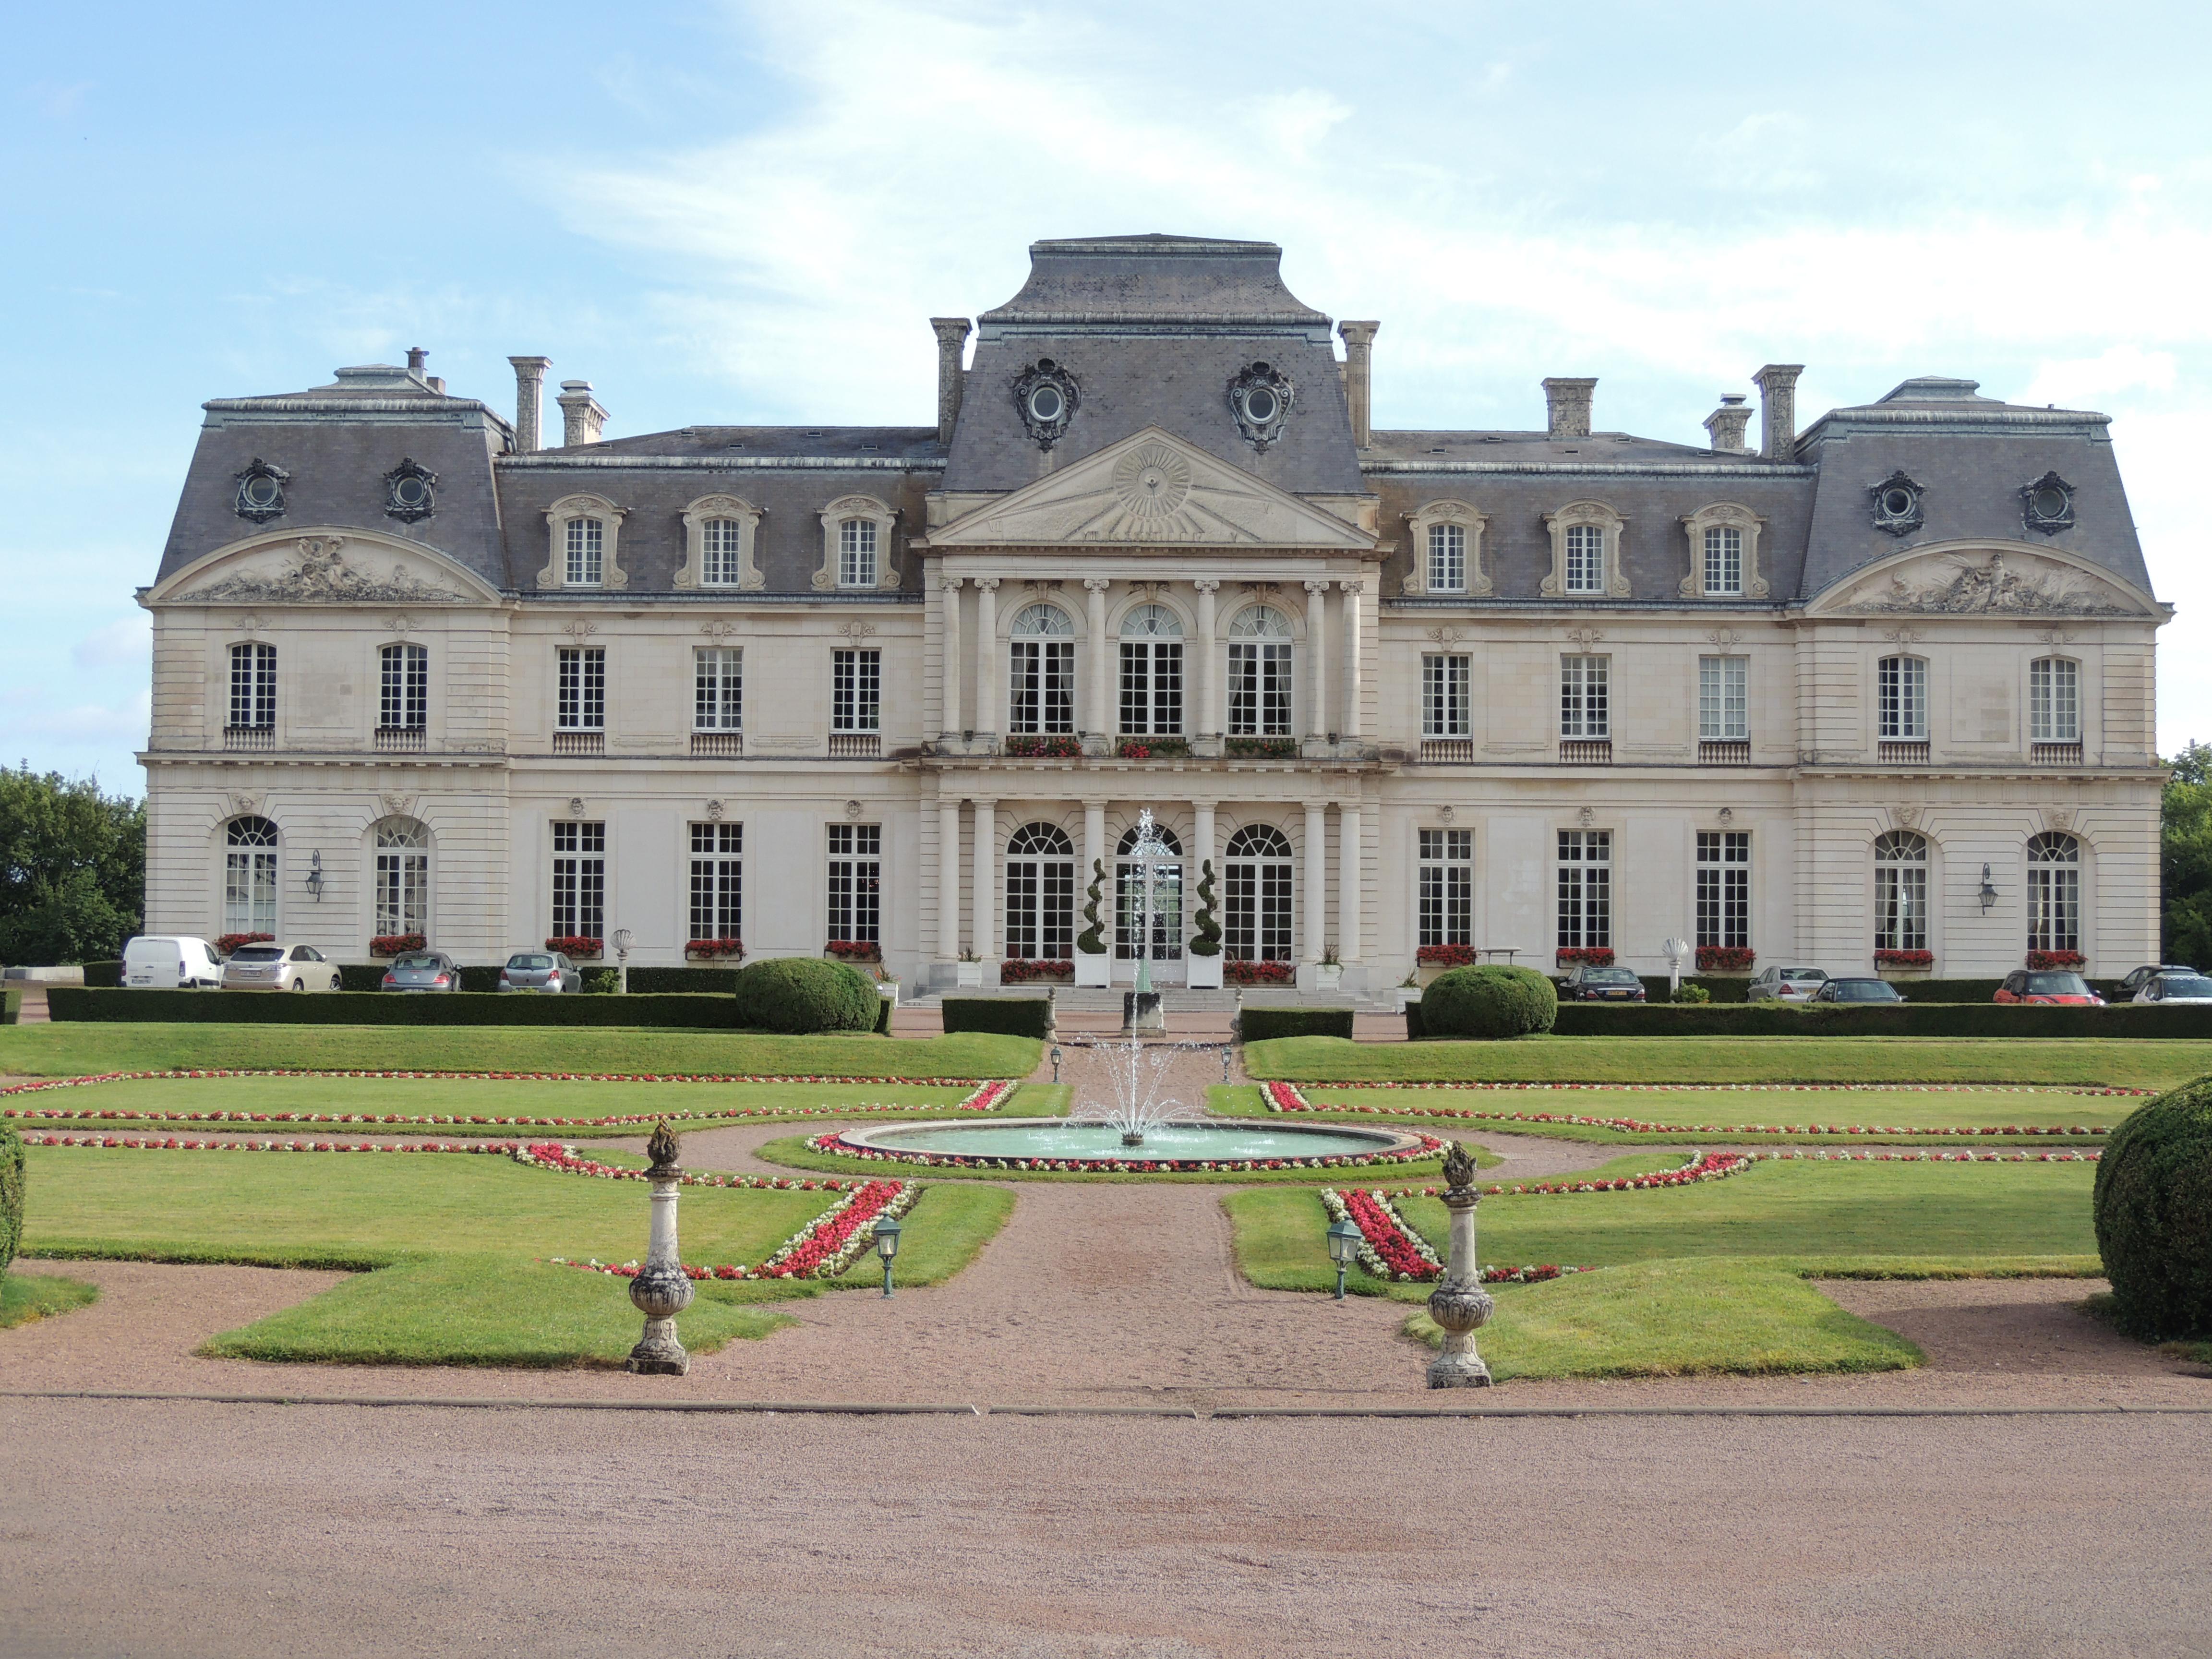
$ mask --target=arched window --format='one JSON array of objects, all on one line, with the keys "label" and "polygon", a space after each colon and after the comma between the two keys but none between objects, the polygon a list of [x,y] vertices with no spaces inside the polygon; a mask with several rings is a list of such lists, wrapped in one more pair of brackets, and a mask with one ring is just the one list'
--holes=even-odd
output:
[{"label": "arched window", "polygon": [[1009,958],[1058,962],[1073,960],[1075,925],[1075,853],[1068,835],[1054,824],[1034,822],[1018,830],[1007,845],[1006,885],[1006,938]]},{"label": "arched window", "polygon": [[422,824],[410,819],[388,819],[377,825],[374,835],[374,935],[383,937],[419,933],[428,937],[430,930],[430,859],[428,835]]},{"label": "arched window", "polygon": [[276,723],[276,647],[265,642],[250,641],[230,647],[230,691],[228,727],[234,731],[272,729]]},{"label": "arched window", "polygon": [[1238,961],[1288,961],[1292,952],[1293,866],[1291,844],[1279,828],[1255,823],[1239,830],[1225,848],[1226,899],[1224,939],[1227,958]]},{"label": "arched window", "polygon": [[717,518],[706,520],[702,530],[702,584],[705,586],[738,586],[742,577],[743,524],[733,519]]},{"label": "arched window", "polygon": [[227,826],[223,933],[275,934],[277,921],[278,866],[278,830],[273,823],[258,816],[235,818]]},{"label": "arched window", "polygon": [[1287,737],[1291,733],[1293,681],[1291,635],[1289,623],[1279,611],[1268,605],[1251,605],[1238,614],[1230,627],[1228,678],[1228,735],[1234,737]]},{"label": "arched window", "polygon": [[1432,523],[1428,528],[1426,586],[1429,592],[1443,593],[1464,592],[1467,586],[1467,532],[1464,525],[1449,522]]},{"label": "arched window", "polygon": [[2078,663],[2068,658],[2049,657],[2036,659],[2030,664],[2030,687],[2031,742],[2037,744],[2079,744],[2081,740]]},{"label": "arched window", "polygon": [[1182,623],[1173,611],[1158,604],[1146,604],[1131,611],[1122,623],[1120,644],[1120,732],[1137,736],[1175,736],[1183,732],[1183,647]]},{"label": "arched window", "polygon": [[2070,835],[2046,831],[2030,839],[2027,848],[2027,947],[2031,951],[2079,952],[2081,949],[2081,880],[2079,842]]},{"label": "arched window", "polygon": [[[1115,958],[1133,962],[1139,957],[1146,881],[1141,861],[1133,857],[1139,837],[1134,828],[1124,833],[1117,844],[1115,928]],[[1180,862],[1156,861],[1152,885],[1152,919],[1149,943],[1149,959],[1157,962],[1180,962],[1183,953],[1182,889],[1182,866]],[[1183,850],[1175,832],[1162,825],[1157,831],[1167,851],[1180,860]]]},{"label": "arched window", "polygon": [[1010,733],[1073,734],[1074,692],[1073,626],[1066,613],[1054,605],[1041,603],[1026,605],[1012,620],[1010,653]]},{"label": "arched window", "polygon": [[1875,946],[1877,951],[1924,951],[1928,949],[1927,908],[1928,854],[1926,839],[1912,831],[1897,830],[1882,834],[1875,841]]}]

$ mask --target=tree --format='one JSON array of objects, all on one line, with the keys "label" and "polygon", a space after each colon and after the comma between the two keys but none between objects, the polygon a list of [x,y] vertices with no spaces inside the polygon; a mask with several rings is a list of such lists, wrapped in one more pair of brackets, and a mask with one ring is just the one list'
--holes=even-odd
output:
[{"label": "tree", "polygon": [[2212,746],[2191,742],[2169,763],[2173,772],[2162,793],[2161,832],[2162,959],[2212,966]]},{"label": "tree", "polygon": [[0,770],[0,962],[44,964],[112,959],[142,924],[145,862],[145,814],[143,802],[101,794],[96,779],[72,782],[58,774],[34,775],[26,764],[15,770]]}]

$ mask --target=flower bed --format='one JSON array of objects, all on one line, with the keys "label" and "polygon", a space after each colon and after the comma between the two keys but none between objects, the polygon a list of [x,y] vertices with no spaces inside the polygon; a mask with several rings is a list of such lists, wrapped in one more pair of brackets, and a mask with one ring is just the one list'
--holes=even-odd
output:
[{"label": "flower bed", "polygon": [[1015,734],[1004,738],[1001,751],[1006,757],[1018,758],[1080,758],[1083,752],[1081,738],[1069,735],[1034,735]]},{"label": "flower bed", "polygon": [[1326,1188],[1318,1194],[1333,1223],[1350,1218],[1362,1233],[1358,1258],[1362,1267],[1375,1278],[1397,1282],[1431,1281],[1441,1276],[1443,1264],[1427,1242],[1406,1224],[1388,1199],[1378,1193],[1354,1188],[1341,1194]]},{"label": "flower bed", "polygon": [[1011,958],[1003,961],[1000,967],[1001,985],[1033,982],[1048,980],[1063,981],[1072,979],[1074,970],[1073,960],[1045,960]]},{"label": "flower bed", "polygon": [[1698,946],[1696,952],[1697,967],[1701,973],[1747,973],[1755,963],[1755,953],[1751,948],[1741,946]]},{"label": "flower bed", "polygon": [[689,940],[684,947],[687,957],[700,959],[720,959],[742,957],[745,952],[740,938],[716,938]]},{"label": "flower bed", "polygon": [[2057,951],[2029,951],[2026,966],[2031,970],[2081,969],[2086,965],[2086,957],[2079,951],[2061,950]]},{"label": "flower bed", "polygon": [[1935,959],[1932,951],[1879,948],[1873,953],[1877,968],[1919,969],[1931,969]]},{"label": "flower bed", "polygon": [[1422,967],[1455,968],[1474,965],[1477,958],[1474,946],[1462,945],[1424,945],[1417,950],[1417,963]]},{"label": "flower bed", "polygon": [[[893,1180],[842,1184],[829,1182],[818,1183],[824,1190],[842,1190],[845,1196],[808,1224],[758,1266],[680,1264],[690,1279],[753,1280],[782,1278],[832,1279],[844,1273],[873,1241],[875,1222],[886,1217],[895,1219],[913,1206],[920,1188]],[[642,1265],[635,1261],[619,1265],[552,1258],[554,1263],[623,1278],[636,1278]]]},{"label": "flower bed", "polygon": [[371,956],[391,957],[425,950],[427,946],[426,936],[418,932],[410,933],[375,936],[369,942],[368,950]]},{"label": "flower bed", "polygon": [[1296,982],[1295,965],[1288,962],[1231,959],[1224,963],[1224,978],[1231,983],[1243,986],[1290,984]]},{"label": "flower bed", "polygon": [[1611,947],[1589,946],[1586,947],[1559,947],[1555,953],[1555,964],[1560,967],[1570,967],[1579,964],[1595,966],[1611,966],[1614,961],[1614,952]]},{"label": "flower bed", "polygon": [[826,943],[824,949],[828,955],[839,960],[850,963],[881,963],[882,957],[880,943],[873,941],[832,940]]},{"label": "flower bed", "polygon": [[1076,1173],[1231,1173],[1364,1167],[1421,1160],[1439,1155],[1445,1143],[1436,1138],[1421,1133],[1415,1146],[1386,1149],[1365,1154],[1343,1154],[1314,1158],[1227,1160],[1115,1158],[1095,1160],[1031,1158],[882,1149],[851,1139],[842,1131],[811,1136],[805,1143],[810,1151],[870,1161],[889,1161],[925,1167]]},{"label": "flower bed", "polygon": [[227,957],[242,945],[257,943],[274,942],[274,933],[253,932],[225,933],[218,937],[215,943],[217,952]]},{"label": "flower bed", "polygon": [[603,939],[585,936],[553,936],[544,939],[544,949],[575,958],[596,958],[601,956],[603,950]]}]

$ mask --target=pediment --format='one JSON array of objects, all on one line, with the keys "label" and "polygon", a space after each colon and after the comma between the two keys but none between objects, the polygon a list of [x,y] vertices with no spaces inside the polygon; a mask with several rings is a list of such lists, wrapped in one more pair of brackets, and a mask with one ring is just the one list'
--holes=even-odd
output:
[{"label": "pediment", "polygon": [[1372,535],[1155,427],[1151,427],[931,533],[930,544],[938,549],[1121,545],[1295,548],[1368,551],[1375,546]]},{"label": "pediment", "polygon": [[1914,550],[1844,578],[1809,608],[1820,614],[1875,615],[2159,617],[2166,609],[2132,584],[2091,565],[2039,549],[1982,546]]},{"label": "pediment", "polygon": [[425,546],[370,532],[332,528],[255,537],[210,553],[159,584],[148,595],[149,604],[356,604],[457,605],[498,603],[498,592],[447,556]]}]

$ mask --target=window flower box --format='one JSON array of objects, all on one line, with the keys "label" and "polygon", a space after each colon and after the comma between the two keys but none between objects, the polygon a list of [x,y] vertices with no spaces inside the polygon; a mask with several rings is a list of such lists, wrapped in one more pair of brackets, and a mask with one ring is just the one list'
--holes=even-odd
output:
[{"label": "window flower box", "polygon": [[2031,969],[2079,969],[2086,966],[2086,957],[2081,951],[2070,950],[2043,951],[2030,950],[2027,957],[2027,967]]},{"label": "window flower box", "polygon": [[825,954],[831,958],[848,963],[879,963],[882,960],[880,942],[859,940],[830,940],[825,944]]},{"label": "window flower box", "polygon": [[215,941],[216,951],[226,958],[241,946],[249,944],[275,942],[273,933],[260,932],[225,933]]},{"label": "window flower box", "polygon": [[1424,945],[1417,950],[1417,963],[1420,967],[1446,969],[1474,965],[1477,960],[1474,947],[1464,945]]},{"label": "window flower box", "polygon": [[427,949],[426,936],[419,932],[400,934],[375,936],[369,941],[368,951],[373,957],[393,957]]},{"label": "window flower box", "polygon": [[1932,951],[1879,948],[1873,953],[1877,971],[1886,976],[1905,977],[1927,975],[1932,969],[1934,958]]},{"label": "window flower box", "polygon": [[1224,740],[1224,753],[1230,759],[1291,759],[1297,757],[1297,739],[1286,738],[1229,737]]},{"label": "window flower box", "polygon": [[1559,947],[1555,953],[1555,965],[1563,968],[1571,968],[1577,965],[1610,966],[1614,963],[1614,951],[1610,947],[1589,946],[1586,947]]},{"label": "window flower box", "polygon": [[597,959],[603,954],[604,942],[600,938],[584,936],[555,936],[545,939],[544,948],[577,960]]},{"label": "window flower box", "polygon": [[1072,980],[1076,968],[1073,960],[1009,958],[1001,963],[1000,977],[1001,985],[1049,981],[1065,983]]},{"label": "window flower box", "polygon": [[1004,738],[1002,753],[1008,757],[1061,759],[1080,758],[1083,752],[1081,738],[1072,735],[1014,734]]},{"label": "window flower box", "polygon": [[1283,961],[1249,960],[1231,960],[1225,963],[1224,968],[1224,977],[1231,983],[1241,986],[1288,985],[1295,983],[1296,973],[1294,964]]},{"label": "window flower box", "polygon": [[1118,758],[1134,760],[1188,757],[1190,753],[1190,746],[1187,739],[1178,737],[1123,737],[1117,741],[1115,752]]},{"label": "window flower box", "polygon": [[687,942],[684,951],[688,960],[715,960],[741,958],[744,954],[742,940],[737,938],[695,939]]},{"label": "window flower box", "polygon": [[1697,947],[1696,961],[1699,973],[1747,974],[1754,964],[1755,952],[1748,946],[1701,946]]}]

